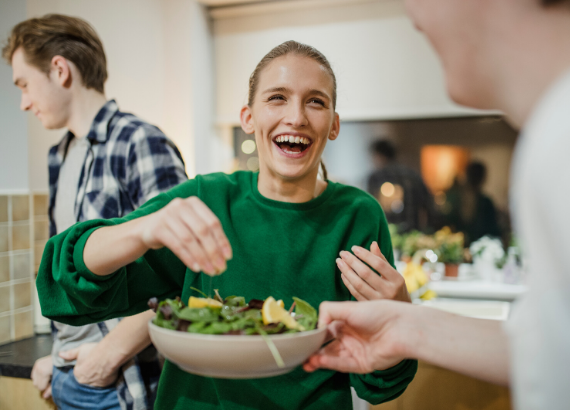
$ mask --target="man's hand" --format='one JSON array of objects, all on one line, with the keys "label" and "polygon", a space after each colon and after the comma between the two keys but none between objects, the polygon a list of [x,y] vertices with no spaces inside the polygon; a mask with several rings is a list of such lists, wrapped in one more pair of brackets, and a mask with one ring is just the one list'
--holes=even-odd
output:
[{"label": "man's hand", "polygon": [[60,352],[59,356],[68,361],[76,360],[76,364],[74,368],[74,375],[77,381],[81,384],[88,385],[94,387],[106,387],[114,383],[118,376],[118,367],[109,364],[105,357],[107,352],[101,352],[99,347],[100,343],[85,343],[74,349],[68,351]]},{"label": "man's hand", "polygon": [[47,399],[51,397],[51,381],[53,370],[53,365],[51,356],[45,356],[45,357],[38,359],[34,364],[31,375],[32,381],[34,386],[40,390],[44,399]]},{"label": "man's hand", "polygon": [[384,370],[394,366],[406,357],[403,346],[400,342],[403,335],[399,320],[401,308],[413,308],[411,305],[386,301],[374,301],[372,302],[323,302],[319,309],[319,327],[329,325],[329,337],[334,340],[308,359],[304,365],[304,369],[309,372],[322,368],[332,369],[343,372],[365,374],[377,370]]},{"label": "man's hand", "polygon": [[[346,251],[340,253],[341,258],[336,259],[337,265],[342,273],[341,278],[353,296],[359,301],[386,299],[408,302],[412,302],[406,287],[404,279],[387,261],[381,252],[377,242],[372,242],[370,251],[358,246],[353,246],[352,249],[354,255]],[[372,267],[376,272],[369,268]]]}]

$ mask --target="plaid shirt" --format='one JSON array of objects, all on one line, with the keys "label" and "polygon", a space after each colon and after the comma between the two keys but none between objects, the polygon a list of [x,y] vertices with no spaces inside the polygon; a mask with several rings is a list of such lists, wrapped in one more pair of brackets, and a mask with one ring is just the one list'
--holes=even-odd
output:
[{"label": "plaid shirt", "polygon": [[[125,216],[148,200],[162,192],[166,191],[187,179],[182,158],[176,146],[156,127],[148,124],[131,114],[120,112],[115,101],[111,100],[104,105],[95,117],[87,137],[90,144],[80,177],[75,205],[75,217],[78,222],[93,219],[105,219]],[[129,361],[122,368],[122,373],[117,382],[118,397],[122,408],[126,410],[141,410],[152,409],[160,370],[156,352],[154,348],[146,350]],[[69,131],[59,144],[49,150],[49,171],[50,199],[49,203],[50,237],[57,233],[54,217],[54,209],[60,169],[64,161],[69,144],[74,135]],[[97,324],[104,337],[117,323],[117,319]]]}]

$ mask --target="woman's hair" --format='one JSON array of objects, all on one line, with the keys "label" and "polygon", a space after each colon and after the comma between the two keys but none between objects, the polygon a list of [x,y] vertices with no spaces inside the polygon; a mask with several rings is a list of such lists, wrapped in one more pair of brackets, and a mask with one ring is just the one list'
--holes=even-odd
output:
[{"label": "woman's hair", "polygon": [[[312,59],[325,68],[331,77],[333,82],[333,86],[332,101],[333,109],[336,108],[337,88],[336,77],[328,60],[323,54],[314,47],[291,40],[278,45],[274,48],[262,58],[251,75],[249,81],[248,106],[252,107],[258,86],[260,74],[274,59],[285,56],[289,54],[294,54]],[[328,180],[328,174],[325,166],[322,160],[320,164],[322,173],[323,180]]]},{"label": "woman's hair", "polygon": [[249,81],[248,105],[251,107],[253,104],[259,81],[260,74],[274,59],[285,56],[289,54],[294,54],[312,59],[324,67],[331,77],[333,81],[333,91],[332,100],[333,108],[336,108],[337,87],[335,75],[327,58],[318,50],[311,46],[291,40],[278,45],[274,48],[262,58],[251,75]]},{"label": "woman's hair", "polygon": [[94,89],[100,93],[104,93],[104,84],[107,78],[106,58],[102,43],[94,29],[85,21],[79,18],[56,14],[50,14],[39,18],[28,19],[18,24],[13,28],[5,46],[2,50],[2,55],[10,65],[15,50],[22,48],[26,61],[45,73],[49,75],[52,58],[57,55],[61,56],[75,64],[81,76],[81,81],[85,87]]}]

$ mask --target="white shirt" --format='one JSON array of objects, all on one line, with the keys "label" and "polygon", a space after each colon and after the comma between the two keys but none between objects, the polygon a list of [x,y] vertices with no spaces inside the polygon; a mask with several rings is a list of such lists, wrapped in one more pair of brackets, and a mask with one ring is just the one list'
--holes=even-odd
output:
[{"label": "white shirt", "polygon": [[515,408],[519,410],[555,410],[570,409],[570,70],[550,88],[536,108],[522,134],[516,149],[512,175],[511,200],[515,229],[521,242],[524,254],[528,260],[528,293],[515,304],[512,315],[506,326],[510,339],[512,384]]}]

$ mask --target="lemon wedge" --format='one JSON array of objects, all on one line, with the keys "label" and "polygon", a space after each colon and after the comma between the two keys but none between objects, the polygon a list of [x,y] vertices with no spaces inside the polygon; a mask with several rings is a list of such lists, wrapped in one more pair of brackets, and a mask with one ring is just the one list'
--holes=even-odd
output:
[{"label": "lemon wedge", "polygon": [[284,307],[283,301],[277,301],[272,297],[268,297],[265,301],[262,308],[262,318],[265,325],[272,323],[277,323],[282,322],[287,328],[291,329],[295,329],[304,330],[303,326],[299,325],[295,320]]},{"label": "lemon wedge", "polygon": [[188,307],[191,308],[202,308],[207,307],[216,308],[220,308],[224,305],[222,303],[216,300],[209,298],[200,298],[192,296],[191,296],[189,300]]}]

